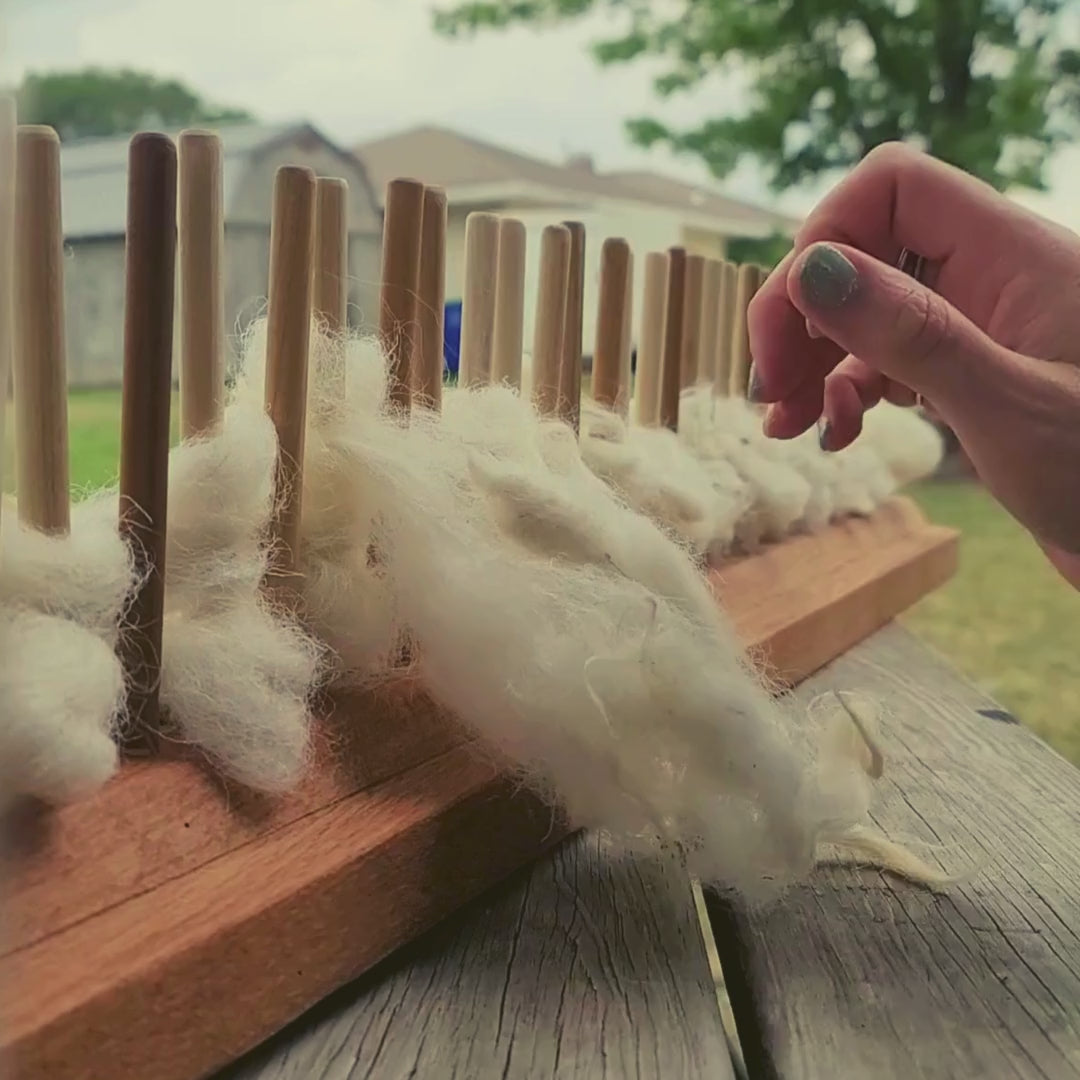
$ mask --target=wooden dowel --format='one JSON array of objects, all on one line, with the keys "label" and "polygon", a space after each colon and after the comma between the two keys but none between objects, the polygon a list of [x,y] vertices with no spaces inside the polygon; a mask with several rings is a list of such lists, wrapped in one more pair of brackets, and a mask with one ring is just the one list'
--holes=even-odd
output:
[{"label": "wooden dowel", "polygon": [[716,396],[729,396],[730,390],[738,268],[733,262],[725,261],[722,266],[720,296],[718,312],[717,341],[713,380],[713,391]]},{"label": "wooden dowel", "polygon": [[158,727],[159,686],[164,602],[172,366],[177,242],[177,152],[174,143],[162,133],[140,133],[131,140],[129,150],[127,223],[125,253],[124,345],[119,487],[119,520],[121,533],[130,544],[143,577],[128,614],[130,629],[121,636],[121,655],[130,680],[128,703],[133,739],[144,742]]},{"label": "wooden dowel", "polygon": [[664,334],[664,309],[667,284],[668,258],[664,252],[650,252],[645,256],[641,329],[638,345],[636,387],[634,396],[636,421],[643,426],[655,427],[659,424],[660,410],[660,391]]},{"label": "wooden dowel", "polygon": [[0,491],[3,487],[5,463],[7,398],[11,373],[14,339],[14,284],[15,244],[16,130],[17,120],[15,102],[11,96],[0,95]]},{"label": "wooden dowel", "polygon": [[18,515],[22,524],[47,533],[67,533],[70,525],[66,352],[64,319],[63,250],[59,138],[50,127],[26,126],[18,128],[16,158],[14,341],[13,370]]},{"label": "wooden dowel", "polygon": [[632,361],[632,330],[634,261],[632,251],[629,257],[627,270],[626,293],[623,310],[623,321],[620,331],[620,356],[619,387],[615,405],[615,409],[624,420],[628,419],[633,380]]},{"label": "wooden dowel", "polygon": [[700,347],[696,379],[696,383],[712,383],[717,346],[722,265],[721,259],[706,259],[703,281]]},{"label": "wooden dowel", "polygon": [[313,261],[314,271],[312,301],[313,316],[330,334],[337,335],[346,330],[349,274],[348,261],[348,185],[345,179],[333,177],[317,177],[315,192],[315,232]]},{"label": "wooden dowel", "polygon": [[396,178],[387,183],[383,226],[382,273],[380,300],[380,338],[388,366],[389,396],[392,403],[407,412],[411,401],[411,360],[414,340],[417,335],[417,319],[424,185],[414,179]]},{"label": "wooden dowel", "polygon": [[599,292],[592,372],[592,398],[601,405],[614,410],[619,394],[625,314],[629,279],[630,249],[626,240],[619,238],[608,238],[601,244]]},{"label": "wooden dowel", "polygon": [[311,168],[282,165],[275,174],[271,228],[265,393],[265,405],[278,434],[279,450],[276,476],[277,510],[272,523],[273,559],[268,580],[273,587],[285,586],[297,571],[303,488],[302,484],[305,441],[313,274],[315,175]]},{"label": "wooden dowel", "polygon": [[585,255],[586,232],[584,224],[578,221],[565,221],[561,223],[570,233],[570,243],[566,307],[562,348],[559,370],[558,403],[559,417],[578,433],[580,426],[580,406],[582,375]]},{"label": "wooden dowel", "polygon": [[500,220],[499,230],[492,355],[492,383],[506,382],[520,390],[524,325],[524,297],[526,242],[525,225],[519,220],[508,217]]},{"label": "wooden dowel", "polygon": [[217,429],[224,415],[225,389],[224,309],[223,249],[224,237],[222,145],[219,136],[210,132],[190,130],[181,133],[178,140],[178,249],[180,284],[180,430],[183,440],[206,435]]},{"label": "wooden dowel", "polygon": [[563,350],[563,339],[565,330],[571,241],[570,230],[562,225],[549,225],[544,228],[541,239],[539,282],[536,305],[532,362],[533,368],[533,400],[539,412],[545,416],[560,416],[560,386],[559,371]]},{"label": "wooden dowel", "polygon": [[459,364],[459,382],[464,386],[485,386],[491,380],[495,311],[495,299],[499,238],[499,218],[493,213],[474,212],[467,216],[465,237],[464,291],[461,320]]},{"label": "wooden dowel", "polygon": [[414,360],[412,376],[415,403],[437,411],[441,409],[444,362],[445,256],[447,221],[447,202],[444,189],[428,186],[423,193],[422,231],[417,313],[418,331],[413,353]]},{"label": "wooden dowel", "polygon": [[750,302],[759,285],[759,272],[757,267],[751,264],[743,264],[738,270],[733,327],[732,361],[729,392],[732,396],[745,397],[746,393],[751,361],[747,319],[747,310]]},{"label": "wooden dowel", "polygon": [[668,249],[668,264],[667,285],[664,309],[664,340],[661,373],[660,398],[660,425],[677,431],[680,393],[684,295],[686,264],[686,250],[677,246]]},{"label": "wooden dowel", "polygon": [[689,255],[686,259],[686,272],[684,290],[683,325],[682,347],[680,365],[680,385],[682,390],[696,383],[701,344],[702,300],[705,263],[704,257],[697,255]]}]

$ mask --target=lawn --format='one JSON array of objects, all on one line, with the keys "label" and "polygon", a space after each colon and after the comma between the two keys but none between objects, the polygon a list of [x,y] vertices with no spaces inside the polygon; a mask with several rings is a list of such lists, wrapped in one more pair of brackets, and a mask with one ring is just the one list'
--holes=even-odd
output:
[{"label": "lawn", "polygon": [[[912,492],[932,520],[958,528],[962,534],[960,569],[955,578],[904,616],[904,622],[1073,761],[1080,764],[1080,656],[1075,645],[1080,636],[1080,595],[1061,582],[1020,527],[977,486],[958,482],[922,484]],[[69,399],[69,426],[71,434],[71,482],[77,493],[111,482],[116,476],[119,440],[120,398],[116,391],[75,392]],[[8,416],[6,461],[11,461],[12,428]],[[4,488],[10,491],[14,479],[8,467]]]}]

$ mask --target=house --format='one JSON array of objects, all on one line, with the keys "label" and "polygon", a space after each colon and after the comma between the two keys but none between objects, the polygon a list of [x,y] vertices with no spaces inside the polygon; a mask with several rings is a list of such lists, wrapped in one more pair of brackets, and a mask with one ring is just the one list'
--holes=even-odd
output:
[{"label": "house", "polygon": [[[465,218],[473,210],[511,215],[524,221],[527,232],[526,307],[525,341],[532,341],[532,317],[537,286],[539,235],[544,226],[564,220],[579,220],[586,226],[585,315],[583,348],[586,356],[592,353],[598,294],[600,241],[614,235],[629,241],[639,268],[645,253],[681,244],[691,253],[724,258],[730,238],[766,238],[779,233],[791,236],[801,223],[792,218],[670,177],[646,171],[596,172],[589,157],[575,156],[562,165],[544,161],[438,126],[422,126],[360,144],[354,149],[381,195],[389,179],[406,175],[446,189],[448,202],[447,269],[447,300],[461,299],[463,288]],[[640,310],[643,282],[640,268],[634,275],[634,311]]]},{"label": "house", "polygon": [[[241,330],[264,307],[267,289],[273,183],[276,169],[283,164],[306,165],[320,175],[343,177],[349,183],[350,273],[350,321],[372,321],[376,308],[381,242],[381,209],[363,165],[350,153],[337,147],[307,123],[276,125],[231,125],[220,128],[223,145],[223,198],[225,222],[225,314],[227,335],[234,350]],[[124,241],[126,218],[128,135],[115,138],[75,140],[61,147],[62,207],[67,258],[64,262],[68,379],[70,387],[118,385],[122,370],[124,271]]]}]

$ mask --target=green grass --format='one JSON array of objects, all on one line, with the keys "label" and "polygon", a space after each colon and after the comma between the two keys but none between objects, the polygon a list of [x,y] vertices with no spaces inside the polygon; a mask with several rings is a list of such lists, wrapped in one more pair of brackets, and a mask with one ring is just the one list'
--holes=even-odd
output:
[{"label": "green grass", "polygon": [[[1080,594],[1066,586],[1025,533],[979,486],[958,482],[923,484],[911,492],[932,520],[958,528],[962,532],[960,568],[955,578],[905,615],[903,621],[1070,759],[1080,764],[1080,626]],[[116,390],[74,392],[69,399],[71,482],[76,494],[114,481],[118,466],[121,398]],[[7,426],[7,461],[12,461],[13,431],[9,414]],[[12,490],[14,469],[6,469],[5,488]]]},{"label": "green grass", "polygon": [[1080,762],[1080,595],[1059,577],[1026,532],[979,487],[965,482],[924,483],[911,492],[932,521],[961,530],[959,572],[948,584],[919,603],[902,619],[912,630],[947,656],[955,665],[1074,763]]}]

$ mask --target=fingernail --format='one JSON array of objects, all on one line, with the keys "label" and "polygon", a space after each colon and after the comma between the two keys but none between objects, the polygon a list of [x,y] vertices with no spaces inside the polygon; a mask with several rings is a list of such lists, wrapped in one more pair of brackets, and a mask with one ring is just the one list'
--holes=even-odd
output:
[{"label": "fingernail", "polygon": [[843,306],[855,292],[858,284],[858,275],[854,266],[839,250],[826,244],[819,244],[814,247],[806,258],[800,276],[800,284],[803,295],[810,305],[825,309],[834,309]]},{"label": "fingernail", "polygon": [[763,387],[757,372],[755,366],[751,364],[747,394],[748,401],[752,403],[760,403]]},{"label": "fingernail", "polygon": [[829,451],[828,441],[831,431],[831,426],[828,420],[819,420],[817,425],[819,445],[822,451]]},{"label": "fingernail", "polygon": [[812,339],[819,339],[824,336],[822,333],[810,319],[806,319],[806,329],[808,337]]}]

